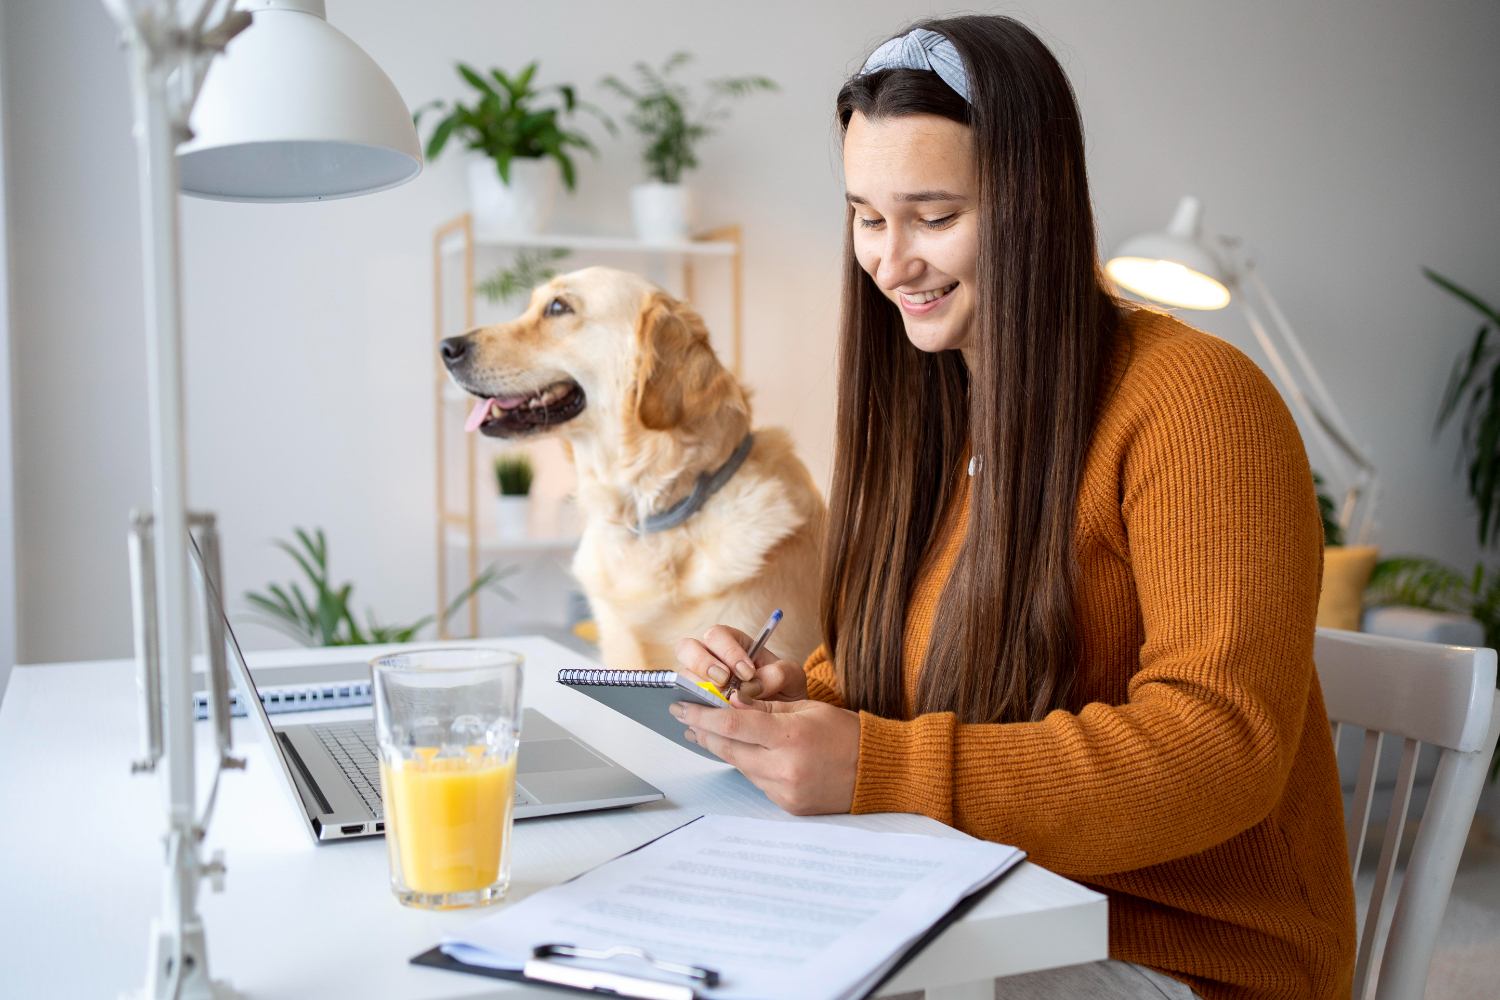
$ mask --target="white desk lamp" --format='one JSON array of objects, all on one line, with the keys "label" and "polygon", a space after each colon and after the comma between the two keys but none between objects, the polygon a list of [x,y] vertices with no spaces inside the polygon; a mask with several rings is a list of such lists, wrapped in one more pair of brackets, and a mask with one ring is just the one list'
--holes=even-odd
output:
[{"label": "white desk lamp", "polygon": [[[1136,236],[1124,242],[1105,268],[1120,287],[1164,305],[1212,311],[1227,306],[1235,292],[1245,292],[1240,298],[1249,324],[1300,417],[1315,431],[1333,467],[1332,478],[1343,491],[1337,519],[1349,543],[1364,542],[1372,529],[1377,481],[1376,468],[1354,442],[1345,420],[1295,334],[1237,237],[1214,236],[1215,247],[1202,236],[1202,208],[1198,199],[1189,195],[1181,199],[1167,231]],[[1281,348],[1272,338],[1248,294],[1251,289],[1261,298],[1296,369],[1289,365]],[[1299,374],[1313,393],[1311,399],[1304,389]]]},{"label": "white desk lamp", "polygon": [[[142,703],[144,756],[133,769],[151,772],[164,757],[166,875],[162,915],[153,921],[144,998],[223,998],[235,993],[209,975],[204,927],[196,904],[200,878],[222,878],[222,859],[203,860],[201,846],[215,795],[211,789],[202,817],[196,814],[190,614],[189,523],[205,529],[204,570],[212,572],[217,562],[211,516],[189,515],[186,497],[178,204],[178,191],[223,200],[282,202],[338,198],[387,188],[416,177],[423,163],[409,110],[388,78],[355,44],[327,23],[323,0],[102,0],[121,28],[129,56],[142,211],[154,515],[135,515],[131,542]],[[230,751],[223,644],[208,640],[220,769],[242,765]]]}]

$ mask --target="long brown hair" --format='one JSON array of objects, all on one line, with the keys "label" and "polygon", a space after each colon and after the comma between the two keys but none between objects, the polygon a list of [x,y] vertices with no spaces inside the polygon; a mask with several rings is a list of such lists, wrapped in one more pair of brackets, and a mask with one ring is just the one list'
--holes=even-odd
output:
[{"label": "long brown hair", "polygon": [[838,94],[837,118],[843,132],[855,111],[875,120],[914,114],[938,115],[970,126],[976,163],[980,224],[972,371],[957,351],[923,352],[907,341],[897,306],[885,297],[855,259],[851,209],[846,224],[836,446],[825,557],[822,620],[847,705],[893,718],[903,715],[902,652],[907,603],[968,444],[983,463],[972,485],[967,531],[935,616],[914,711],[953,711],[965,722],[1031,721],[1067,704],[1076,660],[1073,533],[1078,489],[1122,308],[1099,267],[1078,106],[1061,66],[1037,36],[1012,18],[963,16],[916,23],[948,37],[966,64],[971,104],[927,70],[892,69],[851,77]]}]

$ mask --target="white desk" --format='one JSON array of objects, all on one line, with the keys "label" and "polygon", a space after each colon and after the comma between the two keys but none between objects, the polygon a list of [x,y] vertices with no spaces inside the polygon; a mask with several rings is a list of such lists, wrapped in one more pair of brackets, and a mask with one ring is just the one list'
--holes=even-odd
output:
[{"label": "white desk", "polygon": [[[160,907],[162,818],[158,779],[128,774],[138,741],[133,663],[124,660],[18,667],[12,674],[0,718],[0,994],[21,997],[112,997],[144,980],[148,924]],[[389,893],[384,844],[379,838],[313,846],[267,751],[244,720],[236,720],[237,751],[250,759],[248,770],[224,775],[208,848],[224,848],[228,869],[226,892],[202,894],[212,972],[251,997],[447,998],[557,996],[490,979],[411,966],[407,960],[487,910],[435,913],[402,908]],[[705,812],[753,816],[786,816],[737,772],[676,747],[588,698],[551,681],[560,666],[581,665],[579,656],[548,640],[528,637],[493,642],[526,655],[525,700],[663,790],[667,800],[625,810],[521,821],[515,827],[512,899],[560,882]],[[882,993],[927,989],[930,997],[991,997],[992,977],[1103,959],[1107,949],[1106,899],[1100,894],[1025,863],[890,982]],[[348,659],[349,650],[298,650],[251,655],[254,666]],[[199,796],[206,792],[210,742],[207,724],[200,724]]]}]

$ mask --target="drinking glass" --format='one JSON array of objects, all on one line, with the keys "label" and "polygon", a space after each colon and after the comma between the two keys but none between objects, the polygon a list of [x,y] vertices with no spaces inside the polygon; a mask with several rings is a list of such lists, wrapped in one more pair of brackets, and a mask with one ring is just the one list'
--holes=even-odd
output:
[{"label": "drinking glass", "polygon": [[488,904],[505,896],[510,876],[510,842],[521,717],[522,655],[511,651],[483,648],[446,648],[402,652],[372,659],[375,714],[392,890],[402,904],[423,908],[446,909]]}]

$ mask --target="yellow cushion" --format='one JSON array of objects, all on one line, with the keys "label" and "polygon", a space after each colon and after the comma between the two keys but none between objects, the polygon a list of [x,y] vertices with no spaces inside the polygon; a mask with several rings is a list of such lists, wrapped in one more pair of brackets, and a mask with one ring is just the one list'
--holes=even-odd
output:
[{"label": "yellow cushion", "polygon": [[1326,546],[1325,550],[1322,583],[1316,622],[1317,626],[1356,631],[1360,629],[1363,595],[1378,560],[1379,550],[1373,546]]}]

